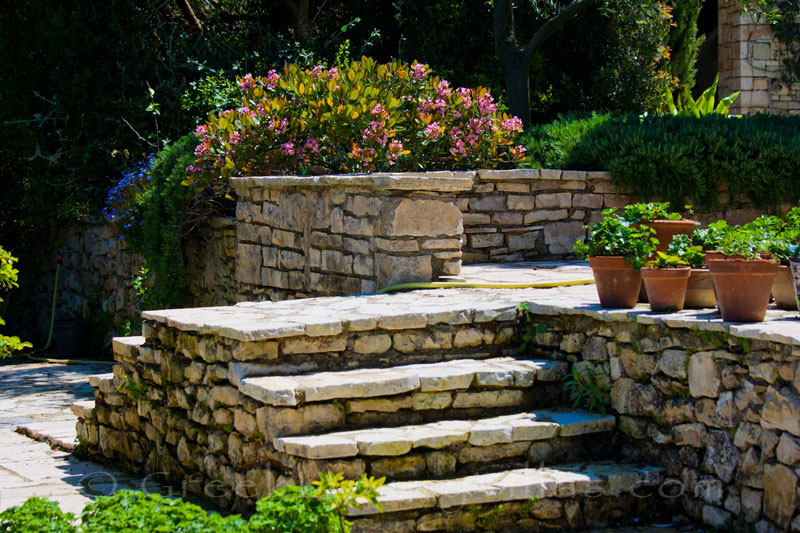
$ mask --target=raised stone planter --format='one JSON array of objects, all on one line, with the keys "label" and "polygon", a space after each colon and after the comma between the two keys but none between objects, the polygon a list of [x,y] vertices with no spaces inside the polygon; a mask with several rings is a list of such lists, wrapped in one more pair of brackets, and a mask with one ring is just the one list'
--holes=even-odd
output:
[{"label": "raised stone planter", "polygon": [[242,299],[282,299],[293,297],[366,293],[397,283],[436,280],[439,276],[459,274],[461,265],[462,216],[455,204],[455,193],[472,189],[474,172],[439,172],[422,174],[374,174],[359,176],[272,177],[233,178],[232,182],[238,194],[236,275]]}]

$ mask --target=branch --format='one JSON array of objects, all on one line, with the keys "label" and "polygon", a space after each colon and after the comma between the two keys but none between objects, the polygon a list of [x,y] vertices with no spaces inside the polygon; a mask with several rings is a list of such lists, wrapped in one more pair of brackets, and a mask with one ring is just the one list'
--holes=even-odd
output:
[{"label": "branch", "polygon": [[[594,0],[573,0],[566,8],[556,15],[545,22],[535,33],[529,42],[522,51],[524,58],[529,62],[536,50],[554,33],[555,33],[563,27],[570,21],[584,12],[593,4]],[[495,18],[495,25],[497,22],[497,18]]]},{"label": "branch", "polygon": [[511,0],[495,0],[493,14],[495,51],[499,57],[503,58],[510,48],[512,51],[519,52],[515,39],[514,20],[513,4]]},{"label": "branch", "polygon": [[195,25],[202,34],[203,31],[203,26],[201,22],[195,14],[189,0],[178,0],[178,5],[184,16],[187,20]]}]

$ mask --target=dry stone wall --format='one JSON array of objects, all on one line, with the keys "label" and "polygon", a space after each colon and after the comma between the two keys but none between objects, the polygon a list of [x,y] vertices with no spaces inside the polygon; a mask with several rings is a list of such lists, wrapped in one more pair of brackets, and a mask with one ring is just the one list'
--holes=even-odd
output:
[{"label": "dry stone wall", "polygon": [[[120,241],[113,226],[92,220],[86,220],[64,231],[37,257],[22,261],[18,266],[20,270],[20,288],[8,294],[8,312],[1,315],[9,321],[9,329],[27,339],[46,340],[49,325],[57,256],[60,251],[64,259],[59,274],[56,318],[82,318],[93,321],[96,337],[109,339],[125,321],[137,318],[141,311],[131,283],[142,267],[141,256],[130,253],[124,241]],[[236,286],[233,274],[235,250],[235,221],[229,218],[215,218],[197,231],[186,244],[186,266],[193,305],[222,305],[235,303]]]},{"label": "dry stone wall", "polygon": [[669,481],[661,488],[694,519],[724,529],[741,519],[758,531],[800,530],[800,392],[800,338],[794,325],[784,324],[769,333],[758,325],[734,326],[711,320],[668,316],[663,318],[637,312],[588,312],[580,316],[557,316],[535,313],[532,320],[547,324],[548,332],[536,335],[534,353],[574,361],[574,368],[597,383],[613,413],[618,414],[618,429],[627,439],[620,452],[626,459],[664,466]]},{"label": "dry stone wall", "polygon": [[367,293],[397,283],[434,280],[443,275],[459,274],[461,265],[462,216],[455,204],[455,193],[471,189],[474,172],[455,173],[441,172],[422,174],[376,174],[359,176],[281,177],[236,178],[232,180],[238,194],[236,278],[240,285],[240,299],[282,299],[297,297]]}]

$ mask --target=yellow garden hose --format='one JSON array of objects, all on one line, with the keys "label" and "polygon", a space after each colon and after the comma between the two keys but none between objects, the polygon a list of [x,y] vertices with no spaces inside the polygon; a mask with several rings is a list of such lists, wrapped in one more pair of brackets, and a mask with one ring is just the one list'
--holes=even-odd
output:
[{"label": "yellow garden hose", "polygon": [[595,280],[584,279],[582,280],[552,281],[546,282],[510,283],[492,283],[470,282],[420,282],[404,283],[390,286],[379,290],[378,293],[383,294],[402,290],[419,289],[450,288],[487,288],[510,289],[537,288],[549,288],[593,284]]}]

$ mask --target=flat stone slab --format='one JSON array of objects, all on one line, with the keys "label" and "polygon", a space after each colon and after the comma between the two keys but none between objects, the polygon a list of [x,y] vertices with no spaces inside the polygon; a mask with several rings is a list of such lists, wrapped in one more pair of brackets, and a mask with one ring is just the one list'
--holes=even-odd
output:
[{"label": "flat stone slab", "polygon": [[328,372],[297,376],[269,376],[243,378],[239,384],[239,390],[246,395],[270,405],[279,406],[295,406],[309,402],[331,401],[341,399],[358,399],[390,396],[418,391],[424,393],[468,389],[472,387],[483,388],[530,387],[537,381],[559,381],[566,373],[569,367],[565,362],[544,360],[516,360],[512,358],[496,358],[484,360],[464,359],[435,363],[401,366],[383,369],[369,369],[335,372]]},{"label": "flat stone slab", "polygon": [[[465,505],[501,503],[511,501],[556,497],[567,498],[599,494],[616,496],[636,488],[657,485],[663,480],[664,469],[643,465],[620,464],[609,462],[597,462],[554,466],[543,468],[517,469],[495,474],[476,475],[452,480],[432,480],[390,483],[380,488],[378,501],[383,504],[383,513],[408,510],[446,509]],[[355,517],[381,514],[373,505],[364,505],[360,508],[348,508],[348,516]]]},{"label": "flat stone slab", "polygon": [[[670,327],[722,332],[741,337],[800,345],[800,331],[797,312],[768,309],[765,323],[743,324],[723,322],[715,309],[688,310],[669,314],[652,313],[647,304],[640,304],[632,309],[604,309],[600,307],[595,287],[591,284],[550,288],[481,289],[464,288],[424,290],[393,294],[316,298],[312,306],[305,300],[274,302],[245,302],[232,306],[143,312],[143,318],[185,331],[217,335],[245,342],[306,335],[311,336],[327,329],[349,332],[377,329],[411,329],[417,327],[456,320],[459,324],[514,319],[519,303],[528,302],[534,314],[577,314],[605,321],[633,321],[645,324],[663,324]],[[591,279],[591,272],[585,263],[574,262],[466,265],[460,276],[464,281],[482,283],[530,283],[574,281]]]},{"label": "flat stone slab", "polygon": [[401,456],[416,448],[441,449],[456,443],[467,442],[474,446],[489,446],[514,442],[533,441],[611,431],[616,427],[615,416],[576,411],[558,411],[538,410],[530,412],[476,420],[460,421],[443,421],[426,424],[397,427],[375,428],[326,434],[275,438],[273,444],[277,450],[292,455],[309,459],[328,459],[361,456]]}]

